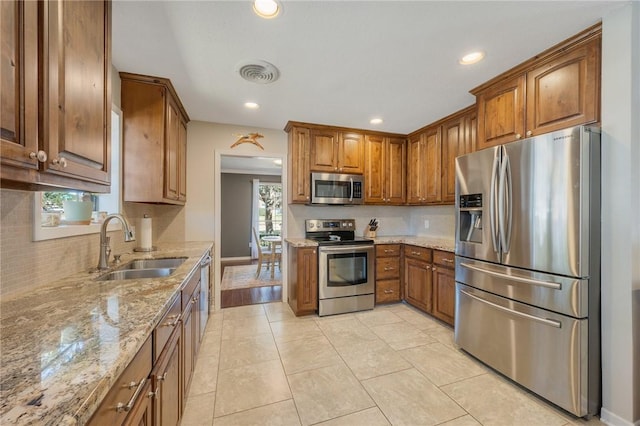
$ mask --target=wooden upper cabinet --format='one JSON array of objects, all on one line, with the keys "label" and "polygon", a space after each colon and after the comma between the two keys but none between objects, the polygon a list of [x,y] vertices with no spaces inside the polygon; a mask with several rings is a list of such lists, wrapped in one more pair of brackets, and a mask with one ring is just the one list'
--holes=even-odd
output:
[{"label": "wooden upper cabinet", "polygon": [[476,135],[476,108],[473,106],[464,110],[452,117],[446,120],[442,125],[442,163],[441,167],[442,173],[442,201],[446,203],[453,203],[455,200],[455,157],[473,152],[474,150]]},{"label": "wooden upper cabinet", "polygon": [[581,124],[599,121],[600,99],[600,38],[596,38],[584,45],[578,47],[555,59],[543,64],[527,73],[527,105],[526,136],[537,135]]},{"label": "wooden upper cabinet", "polygon": [[601,46],[601,25],[598,24],[566,40],[471,91],[476,97],[478,109],[478,131],[477,150],[577,125],[598,122],[600,118],[600,68]]},{"label": "wooden upper cabinet", "polygon": [[310,171],[315,172],[344,173],[364,173],[364,138],[362,134],[350,132],[340,132],[331,128],[313,128],[311,131],[311,152]]},{"label": "wooden upper cabinet", "polygon": [[288,197],[290,203],[308,203],[310,200],[310,172],[309,168],[310,148],[310,129],[307,128],[294,126],[294,127],[284,129],[288,132],[288,168],[289,172]]},{"label": "wooden upper cabinet", "polygon": [[407,158],[407,204],[420,204],[437,203],[441,202],[441,178],[440,174],[441,152],[441,126],[430,126],[419,133],[409,136]]},{"label": "wooden upper cabinet", "polygon": [[478,121],[478,146],[479,150],[509,142],[521,138],[525,132],[525,117],[524,113],[525,101],[525,75],[518,76],[498,83],[477,95]]},{"label": "wooden upper cabinet", "polygon": [[121,73],[121,98],[123,114],[124,134],[123,148],[124,154],[124,201],[174,204],[183,205],[186,201],[186,161],[187,125],[189,118],[172,85],[168,79],[126,73]]},{"label": "wooden upper cabinet", "polygon": [[410,135],[407,144],[407,204],[417,204],[422,202],[424,197],[422,181],[424,178],[421,172],[421,168],[424,162],[424,141],[423,143],[424,136],[421,134]]},{"label": "wooden upper cabinet", "polygon": [[[78,179],[110,184],[110,148],[111,84],[111,3],[106,1],[74,2],[59,0],[46,2],[44,9],[49,31],[45,46],[48,62],[47,73],[44,84],[47,100],[44,104],[46,113],[45,118],[44,149],[49,157],[45,170],[49,173],[71,176]],[[89,28],[93,32],[87,35]]]},{"label": "wooden upper cabinet", "polygon": [[350,132],[339,132],[338,156],[337,163],[338,172],[345,173],[364,173],[364,137],[362,134]]},{"label": "wooden upper cabinet", "polygon": [[338,150],[338,132],[331,129],[311,129],[311,148],[310,171],[325,172],[337,172]]},{"label": "wooden upper cabinet", "polygon": [[405,200],[406,178],[406,140],[401,137],[388,137],[380,135],[365,135],[365,142],[364,170],[365,186],[365,203],[372,204],[403,204]]},{"label": "wooden upper cabinet", "polygon": [[2,163],[2,186],[29,189],[67,188],[97,192],[110,192],[111,50],[111,5],[110,1],[72,2],[59,0],[43,2],[21,1],[1,1],[2,18],[1,111],[0,115]]},{"label": "wooden upper cabinet", "polygon": [[0,147],[2,178],[6,178],[7,167],[14,166],[18,171],[23,168],[38,170],[38,158],[30,158],[30,154],[38,152],[38,64],[38,3],[27,1],[1,1],[0,6],[2,24],[0,28],[2,40],[0,71],[0,98],[1,102],[0,119]]}]

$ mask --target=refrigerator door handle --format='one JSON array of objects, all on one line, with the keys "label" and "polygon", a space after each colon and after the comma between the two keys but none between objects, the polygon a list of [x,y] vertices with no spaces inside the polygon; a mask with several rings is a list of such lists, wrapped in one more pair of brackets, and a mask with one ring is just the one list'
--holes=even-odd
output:
[{"label": "refrigerator door handle", "polygon": [[500,243],[503,253],[508,253],[510,248],[511,220],[511,178],[509,158],[504,147],[502,147],[502,164],[500,170],[498,189],[498,218],[500,234]]},{"label": "refrigerator door handle", "polygon": [[497,182],[499,170],[499,155],[500,151],[497,149],[493,160],[491,177],[490,198],[490,229],[494,253],[499,251],[499,236],[498,238],[499,231],[498,218],[496,212],[496,205],[498,202],[498,186]]},{"label": "refrigerator door handle", "polygon": [[486,304],[493,308],[517,317],[523,318],[529,320],[539,322],[539,323],[557,328],[561,328],[561,324],[559,321],[551,320],[546,318],[542,318],[532,315],[510,309],[488,301],[460,289],[459,291],[465,295],[479,302]]},{"label": "refrigerator door handle", "polygon": [[547,282],[523,277],[515,276],[494,271],[484,269],[471,264],[465,263],[463,262],[459,265],[465,268],[500,278],[507,279],[514,281],[521,282],[537,286],[549,288],[556,290],[561,290],[561,284],[553,282]]}]

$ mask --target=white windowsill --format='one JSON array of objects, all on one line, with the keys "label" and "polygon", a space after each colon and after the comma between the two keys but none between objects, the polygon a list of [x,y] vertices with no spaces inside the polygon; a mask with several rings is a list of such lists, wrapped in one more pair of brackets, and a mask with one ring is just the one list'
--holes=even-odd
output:
[{"label": "white windowsill", "polygon": [[[41,226],[41,217],[39,213],[42,211],[41,205],[40,192],[34,192],[34,205],[33,214],[34,218],[32,227],[33,231],[33,241],[39,241],[62,238],[83,235],[95,234],[100,233],[102,224],[100,223],[92,223],[88,225],[62,225],[55,227],[45,227]],[[107,225],[107,231],[113,231],[122,229],[121,222],[117,221],[110,221]]]}]

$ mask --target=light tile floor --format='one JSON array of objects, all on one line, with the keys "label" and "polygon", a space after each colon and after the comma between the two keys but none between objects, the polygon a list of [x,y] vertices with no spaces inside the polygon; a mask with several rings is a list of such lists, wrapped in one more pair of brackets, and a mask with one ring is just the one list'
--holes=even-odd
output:
[{"label": "light tile floor", "polygon": [[453,343],[453,329],[405,304],[381,306],[369,311],[321,318],[316,316],[296,318],[284,302],[224,309],[210,316],[196,366],[181,426],[242,425],[441,425],[454,426],[477,425],[603,425],[596,418],[589,421],[574,418],[503,378],[458,349]]}]

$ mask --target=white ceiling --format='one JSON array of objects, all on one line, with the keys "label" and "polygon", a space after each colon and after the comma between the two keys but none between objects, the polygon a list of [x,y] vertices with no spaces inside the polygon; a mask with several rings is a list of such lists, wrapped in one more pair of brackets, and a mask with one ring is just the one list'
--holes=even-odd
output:
[{"label": "white ceiling", "polygon": [[[469,90],[538,53],[596,23],[611,10],[628,2],[618,1],[497,1],[282,1],[284,12],[275,19],[265,20],[254,15],[250,1],[113,1],[113,63],[118,70],[170,78],[191,119],[282,130],[288,120],[408,133],[475,102]],[[247,82],[237,74],[237,65],[254,60],[265,60],[277,66],[282,74],[276,83],[264,85]],[[466,68],[458,64],[459,57],[475,48],[487,51],[486,60]],[[255,101],[262,106],[257,111],[243,108],[245,101]],[[381,116],[385,122],[377,127],[368,123],[373,116]]]}]

